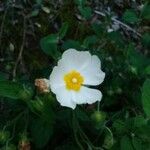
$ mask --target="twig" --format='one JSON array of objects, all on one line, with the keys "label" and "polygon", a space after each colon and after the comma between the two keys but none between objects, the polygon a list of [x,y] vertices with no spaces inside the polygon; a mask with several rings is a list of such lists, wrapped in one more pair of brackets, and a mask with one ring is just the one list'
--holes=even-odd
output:
[{"label": "twig", "polygon": [[16,75],[16,73],[17,67],[22,57],[22,54],[24,49],[26,34],[26,19],[24,15],[23,29],[23,36],[22,43],[18,56],[16,61],[15,64],[13,71],[13,81],[15,79]]},{"label": "twig", "polygon": [[[135,30],[129,26],[122,22],[114,18],[111,18],[112,21],[115,22],[120,25],[124,27],[129,31],[131,31],[138,36],[141,37],[141,34],[139,33]],[[99,11],[95,10],[94,12],[95,14],[100,15],[104,17],[107,15]]]}]

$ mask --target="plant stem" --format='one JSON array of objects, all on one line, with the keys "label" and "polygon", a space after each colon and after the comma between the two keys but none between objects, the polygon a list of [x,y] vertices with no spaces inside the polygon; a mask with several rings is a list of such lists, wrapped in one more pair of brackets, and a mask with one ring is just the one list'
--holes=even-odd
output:
[{"label": "plant stem", "polygon": [[98,101],[97,104],[97,110],[99,113],[100,109],[100,101]]},{"label": "plant stem", "polygon": [[75,120],[74,120],[76,124],[76,127],[79,132],[82,139],[87,145],[88,146],[89,146],[95,150],[104,150],[100,147],[97,147],[93,145],[89,139],[80,126],[78,120],[76,119],[75,112],[73,113],[74,117]]},{"label": "plant stem", "polygon": [[78,146],[81,150],[84,150],[83,146],[81,144],[78,139],[77,134],[77,132],[75,128],[77,127],[76,116],[75,117],[75,112],[73,110],[73,117],[72,122],[74,135],[76,142]]}]

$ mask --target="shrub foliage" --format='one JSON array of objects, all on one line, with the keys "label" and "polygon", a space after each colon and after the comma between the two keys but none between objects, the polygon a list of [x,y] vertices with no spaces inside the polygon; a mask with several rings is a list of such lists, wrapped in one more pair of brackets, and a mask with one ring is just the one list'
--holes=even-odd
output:
[{"label": "shrub foliage", "polygon": [[[56,150],[108,150],[150,150],[150,61],[149,57],[150,39],[149,27],[150,15],[150,5],[148,1],[141,0],[130,1],[116,0],[112,1],[73,0],[5,0],[0,3],[0,105],[0,150],[28,150],[33,149],[38,150],[47,150],[51,149]],[[55,95],[50,92],[46,94],[40,92],[35,88],[34,81],[38,78],[49,78],[49,75],[64,51],[70,48],[74,48],[78,50],[87,50],[96,55],[101,59],[102,69],[107,75],[103,84],[97,87],[103,94],[102,102],[89,105],[80,105],[74,110],[60,106],[56,99]]]}]

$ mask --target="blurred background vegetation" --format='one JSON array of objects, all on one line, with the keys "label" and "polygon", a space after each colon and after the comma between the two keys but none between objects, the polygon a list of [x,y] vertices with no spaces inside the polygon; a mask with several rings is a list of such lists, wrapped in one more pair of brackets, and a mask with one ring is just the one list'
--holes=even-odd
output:
[{"label": "blurred background vegetation", "polygon": [[[48,0],[2,0],[0,3],[0,150],[76,150],[80,149],[85,150],[150,150],[150,58],[149,60],[150,53],[150,5],[148,1],[144,0]],[[56,100],[55,96],[51,92],[47,94],[42,94],[35,88],[34,83],[35,79],[40,78],[49,78],[52,69],[63,52],[69,48],[75,48],[78,50],[88,50],[93,54],[98,55],[102,62],[102,70],[107,74],[104,83],[98,87],[103,92],[103,98],[100,104],[96,104],[79,106],[73,111],[69,108],[61,107]]]}]

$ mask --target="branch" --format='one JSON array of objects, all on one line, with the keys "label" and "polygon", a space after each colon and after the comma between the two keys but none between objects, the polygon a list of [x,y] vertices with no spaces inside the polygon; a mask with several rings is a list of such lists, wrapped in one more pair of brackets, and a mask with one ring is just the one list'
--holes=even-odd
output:
[{"label": "branch", "polygon": [[[124,27],[129,31],[133,32],[135,34],[139,37],[141,37],[141,34],[139,33],[135,30],[126,24],[114,18],[111,18],[112,21],[115,22],[123,27]],[[94,13],[101,16],[105,17],[107,15],[99,11],[95,10]]]},{"label": "branch", "polygon": [[18,56],[16,61],[15,64],[13,71],[13,81],[15,79],[16,75],[16,73],[17,67],[22,57],[22,54],[24,49],[26,34],[26,19],[24,16],[23,29],[23,36],[22,43]]}]

